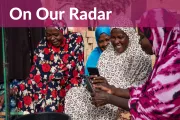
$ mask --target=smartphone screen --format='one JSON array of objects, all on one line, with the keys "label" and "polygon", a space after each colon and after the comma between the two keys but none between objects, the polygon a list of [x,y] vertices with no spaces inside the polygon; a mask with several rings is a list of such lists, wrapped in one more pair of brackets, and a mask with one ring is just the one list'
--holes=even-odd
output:
[{"label": "smartphone screen", "polygon": [[87,68],[90,76],[91,75],[95,75],[100,76],[98,69],[99,68],[93,68],[89,67],[90,68]]}]

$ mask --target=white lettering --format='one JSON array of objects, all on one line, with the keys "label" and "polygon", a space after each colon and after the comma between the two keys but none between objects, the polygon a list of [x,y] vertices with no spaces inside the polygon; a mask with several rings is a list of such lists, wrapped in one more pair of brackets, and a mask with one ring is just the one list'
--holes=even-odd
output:
[{"label": "white lettering", "polygon": [[[77,19],[75,20],[79,20],[78,15],[77,17],[78,11],[78,9],[76,8],[70,8],[70,20],[73,20],[73,16]],[[73,12],[74,11],[76,12]]]},{"label": "white lettering", "polygon": [[[65,12],[66,11],[55,11],[55,13],[52,12],[54,11],[50,11],[50,19],[53,20],[62,20],[62,17]],[[54,15],[54,16],[53,17],[53,15]]]},{"label": "white lettering", "polygon": [[97,12],[99,13],[98,20],[105,20],[105,13],[102,11]]},{"label": "white lettering", "polygon": [[58,11],[55,11],[54,16],[53,15],[53,11],[50,11],[50,19],[53,20],[58,20]]},{"label": "white lettering", "polygon": [[107,13],[106,20],[110,20],[109,19],[110,14],[112,14],[112,11],[108,11],[107,10],[106,15]]},{"label": "white lettering", "polygon": [[[47,9],[42,7],[43,8],[39,8],[36,13],[37,18],[41,20],[46,20],[48,18],[49,14],[48,10]],[[40,12],[43,11],[45,12],[45,16],[43,17],[40,16]]]},{"label": "white lettering", "polygon": [[62,20],[64,18],[62,17],[65,12],[66,11],[60,11],[59,15],[59,19]]},{"label": "white lettering", "polygon": [[[22,10],[20,8],[14,7],[16,8],[12,8],[10,11],[10,17],[14,20],[19,20],[22,16]],[[13,13],[16,9],[19,13],[19,16],[15,17],[14,18]]]},{"label": "white lettering", "polygon": [[80,16],[80,20],[87,20],[87,12],[83,11],[79,12],[83,14]]},{"label": "white lettering", "polygon": [[23,14],[23,20],[26,20],[28,14],[28,20],[31,20],[31,12],[29,11],[24,11]]},{"label": "white lettering", "polygon": [[96,20],[96,17],[97,11],[96,7],[94,7],[94,11],[90,11],[88,15],[89,19],[92,20]]}]

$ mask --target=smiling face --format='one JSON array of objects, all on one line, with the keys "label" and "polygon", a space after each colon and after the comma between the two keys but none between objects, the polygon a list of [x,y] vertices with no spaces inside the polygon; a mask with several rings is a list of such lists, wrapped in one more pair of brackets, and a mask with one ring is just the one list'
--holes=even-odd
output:
[{"label": "smiling face", "polygon": [[98,40],[98,45],[103,52],[107,47],[110,41],[110,36],[106,34],[102,33],[104,34],[101,34]]},{"label": "smiling face", "polygon": [[114,28],[113,30],[112,28],[111,35],[111,42],[113,46],[115,51],[118,53],[122,53],[127,49],[129,42],[129,38],[125,32],[120,29],[116,28]]},{"label": "smiling face", "polygon": [[152,45],[145,35],[146,34],[142,33],[139,29],[138,32],[138,33],[140,37],[139,41],[139,45],[140,44],[143,51],[145,51],[146,54],[153,55]]},{"label": "smiling face", "polygon": [[63,33],[60,32],[60,31],[53,27],[48,27],[46,30],[46,38],[48,42],[52,44],[52,45],[56,47],[60,47],[61,43],[62,45],[63,37]]}]

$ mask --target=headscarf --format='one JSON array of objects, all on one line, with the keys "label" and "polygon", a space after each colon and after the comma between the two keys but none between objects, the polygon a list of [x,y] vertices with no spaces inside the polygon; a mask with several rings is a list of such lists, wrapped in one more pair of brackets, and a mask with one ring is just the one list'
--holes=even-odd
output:
[{"label": "headscarf", "polygon": [[[85,74],[88,75],[88,71],[87,68],[90,67],[97,67],[97,63],[99,59],[100,54],[101,56],[102,50],[98,47],[96,47],[91,53],[88,58],[87,62],[86,63]],[[109,35],[110,37],[110,31],[111,31],[110,27],[97,27],[95,31],[96,42],[98,43],[98,40],[101,34],[104,34],[102,33]]]},{"label": "headscarf", "polygon": [[65,23],[64,19],[60,20],[56,21],[58,20],[52,20],[48,18],[45,22],[45,29],[47,29],[47,27],[53,27],[60,31],[61,33],[66,34],[67,34],[68,30],[66,22]]},{"label": "headscarf", "polygon": [[180,96],[179,98],[180,92],[180,24],[176,22],[175,17],[168,11],[164,9],[154,9],[145,13],[140,20],[140,22],[138,25],[139,28],[144,34],[146,29],[149,29],[151,36],[148,37],[149,41],[152,41],[153,49],[156,56],[156,61],[154,66],[153,71],[148,80],[145,84],[140,86],[136,88],[130,88],[130,94],[131,98],[129,101],[129,105],[131,113],[133,119],[159,120],[171,119],[176,120],[174,119],[179,119],[180,111]]},{"label": "headscarf", "polygon": [[124,27],[125,26],[132,26],[132,22],[127,18],[123,16],[117,18],[114,23],[116,25],[121,24],[119,25],[123,25],[123,27],[113,27],[111,29],[116,28],[120,29],[126,33],[129,38],[129,43],[127,48],[123,53],[119,54],[116,53],[111,43],[105,51],[104,51],[100,57],[98,64],[98,68],[101,76],[107,78],[108,82],[111,84],[116,86],[117,87],[126,88],[132,86],[137,86],[145,82],[146,79],[151,70],[151,61],[150,56],[146,55],[141,49],[140,45],[138,43],[139,37],[136,32],[134,28],[130,27]]}]

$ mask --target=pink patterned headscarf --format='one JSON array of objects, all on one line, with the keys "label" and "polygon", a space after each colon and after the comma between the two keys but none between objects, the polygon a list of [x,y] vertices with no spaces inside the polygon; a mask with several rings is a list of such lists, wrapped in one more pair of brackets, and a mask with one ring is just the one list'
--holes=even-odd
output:
[{"label": "pink patterned headscarf", "polygon": [[161,43],[165,43],[164,44],[168,42],[167,40],[168,36],[171,32],[173,28],[177,24],[177,20],[176,20],[174,15],[170,12],[164,9],[154,9],[149,11],[148,11],[144,13],[142,17],[140,19],[138,25],[139,30],[145,34],[145,35],[148,39],[153,45],[153,48],[155,55],[159,56],[160,49]]},{"label": "pink patterned headscarf", "polygon": [[45,28],[49,27],[53,27],[60,31],[61,33],[66,34],[67,34],[67,25],[65,21],[64,22],[64,18],[63,20],[58,20],[60,21],[48,19],[45,21]]},{"label": "pink patterned headscarf", "polygon": [[149,40],[152,43],[154,52],[157,58],[152,73],[149,77],[146,83],[136,88],[130,88],[130,96],[129,105],[131,114],[133,119],[144,120],[168,120],[166,119],[176,120],[180,118],[180,61],[180,25],[169,11],[167,11],[164,9],[154,9],[145,13],[140,20],[138,26],[140,31],[141,30]]}]

